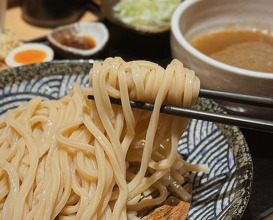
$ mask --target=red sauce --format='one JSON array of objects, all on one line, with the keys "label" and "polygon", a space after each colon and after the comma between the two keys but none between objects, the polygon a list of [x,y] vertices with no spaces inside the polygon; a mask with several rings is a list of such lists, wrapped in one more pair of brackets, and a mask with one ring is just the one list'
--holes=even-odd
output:
[{"label": "red sauce", "polygon": [[64,45],[70,47],[72,47],[78,49],[86,50],[94,48],[96,45],[96,43],[94,39],[90,36],[82,36],[72,35],[68,35],[61,39],[59,39],[59,42]]}]

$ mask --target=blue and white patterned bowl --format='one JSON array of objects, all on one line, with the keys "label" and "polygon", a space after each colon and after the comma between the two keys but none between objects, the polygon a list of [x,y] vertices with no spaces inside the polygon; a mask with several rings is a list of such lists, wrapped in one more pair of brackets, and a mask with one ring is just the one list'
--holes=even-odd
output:
[{"label": "blue and white patterned bowl", "polygon": [[[193,193],[193,198],[187,219],[194,220],[215,219],[240,219],[245,211],[251,192],[253,173],[252,159],[246,142],[240,130],[236,127],[199,120],[193,119],[179,142],[178,149],[182,154],[187,156],[187,160],[192,163],[208,164],[209,168],[209,173],[192,173]],[[93,60],[87,61],[79,60],[69,61],[56,61],[31,65],[8,69],[4,70],[0,72],[0,115],[3,115],[6,111],[23,103],[38,95],[43,97],[43,99],[57,99],[65,95],[70,89],[73,83],[77,81],[83,86],[88,86],[88,75],[89,71],[92,66]],[[207,99],[200,98],[194,108],[216,112],[224,112],[217,103]]]}]

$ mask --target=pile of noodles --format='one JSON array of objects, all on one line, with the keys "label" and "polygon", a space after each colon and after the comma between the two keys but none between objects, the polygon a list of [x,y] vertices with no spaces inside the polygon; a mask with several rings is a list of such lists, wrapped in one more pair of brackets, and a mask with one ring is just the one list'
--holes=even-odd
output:
[{"label": "pile of noodles", "polygon": [[[162,203],[167,198],[170,190],[186,201],[192,198],[183,188],[184,174],[191,170],[200,171],[206,171],[206,166],[190,164],[184,161],[177,151],[177,144],[188,123],[187,119],[158,113],[162,103],[180,106],[189,107],[194,103],[198,95],[200,83],[193,71],[186,69],[178,60],[173,60],[165,69],[154,63],[143,61],[124,62],[120,57],[106,59],[103,63],[95,62],[90,72],[90,88],[81,88],[78,84],[74,84],[68,95],[58,100],[43,101],[38,97],[15,109],[8,111],[0,120],[0,219],[119,219],[136,218],[140,211]],[[134,109],[130,108],[129,99],[152,102],[156,104],[153,112]],[[111,105],[108,96],[121,99],[122,105]],[[95,102],[87,99],[89,94],[94,94]]]}]

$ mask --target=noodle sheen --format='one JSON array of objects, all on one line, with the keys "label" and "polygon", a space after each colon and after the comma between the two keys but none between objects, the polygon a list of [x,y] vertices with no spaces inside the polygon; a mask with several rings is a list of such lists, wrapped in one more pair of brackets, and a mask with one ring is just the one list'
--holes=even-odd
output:
[{"label": "noodle sheen", "polygon": [[[76,82],[68,95],[58,100],[42,101],[40,97],[35,98],[27,103],[7,112],[0,120],[0,219],[118,219],[137,218],[138,213],[160,204],[165,201],[171,190],[182,199],[188,201],[192,197],[180,186],[185,182],[184,175],[189,171],[185,168],[196,171],[207,171],[205,166],[193,165],[186,163],[177,151],[177,144],[188,123],[188,119],[159,113],[162,103],[187,107],[191,107],[197,99],[200,83],[193,71],[186,69],[178,60],[173,60],[165,69],[154,63],[146,61],[138,61],[126,62],[118,57],[106,59],[103,63],[95,62],[89,74],[90,88],[81,88]],[[151,112],[130,108],[129,99],[155,103],[155,111]],[[108,96],[121,99],[122,105],[111,105]],[[87,99],[89,94],[95,95],[95,102]]]}]

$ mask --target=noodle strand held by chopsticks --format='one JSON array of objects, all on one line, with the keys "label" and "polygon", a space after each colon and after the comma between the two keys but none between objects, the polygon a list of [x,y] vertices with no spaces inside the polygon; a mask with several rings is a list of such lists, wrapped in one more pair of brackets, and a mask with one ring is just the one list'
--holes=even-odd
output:
[{"label": "noodle strand held by chopsticks", "polygon": [[[15,109],[9,111],[0,118],[0,219],[123,219],[132,218],[136,219],[139,212],[151,208],[164,202],[170,193],[169,189],[183,200],[190,200],[191,196],[181,186],[185,181],[184,176],[189,170],[205,172],[208,168],[203,165],[195,165],[185,162],[177,150],[177,144],[188,123],[188,119],[168,115],[160,114],[160,108],[163,103],[189,107],[194,103],[198,95],[200,83],[193,71],[186,69],[178,60],[173,60],[165,69],[154,63],[146,61],[137,61],[125,62],[119,57],[105,59],[103,63],[95,62],[89,74],[90,88],[81,88],[76,82],[68,95],[58,100],[42,101],[40,97],[35,98],[29,102]],[[154,102],[156,106],[152,112],[131,108],[129,100],[134,100]],[[121,106],[111,104],[109,97],[119,98],[123,102]],[[95,96],[95,102],[87,99],[90,94]]]}]

